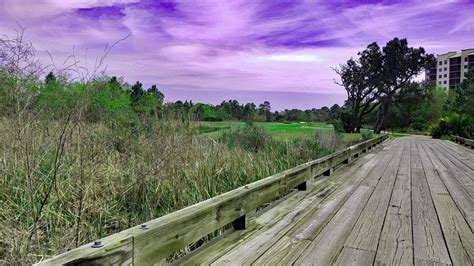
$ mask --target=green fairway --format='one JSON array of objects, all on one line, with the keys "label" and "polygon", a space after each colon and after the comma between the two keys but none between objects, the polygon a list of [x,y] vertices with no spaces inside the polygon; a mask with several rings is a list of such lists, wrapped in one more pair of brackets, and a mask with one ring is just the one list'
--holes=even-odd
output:
[{"label": "green fairway", "polygon": [[[329,124],[314,122],[301,122],[289,123],[267,122],[255,122],[256,125],[264,128],[273,136],[278,139],[283,140],[289,140],[302,137],[310,137],[314,136],[317,130],[333,130],[333,126]],[[226,121],[224,122],[199,122],[199,126],[197,128],[198,132],[206,136],[213,137],[218,137],[225,130],[233,128],[245,126],[245,122],[232,122]]]},{"label": "green fairway", "polygon": [[[334,127],[330,124],[315,122],[298,122],[290,123],[268,122],[255,122],[253,123],[264,128],[273,136],[277,139],[282,140],[293,140],[299,138],[309,138],[314,137],[317,131],[332,131]],[[246,122],[238,122],[225,121],[221,122],[198,122],[197,130],[201,135],[213,138],[217,138],[226,130],[245,126]],[[348,142],[359,142],[362,138],[360,133],[344,133],[344,140]]]}]

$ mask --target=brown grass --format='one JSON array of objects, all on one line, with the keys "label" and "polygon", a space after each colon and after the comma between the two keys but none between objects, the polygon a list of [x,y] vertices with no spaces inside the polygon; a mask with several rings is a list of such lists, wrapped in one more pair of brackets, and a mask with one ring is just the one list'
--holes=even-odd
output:
[{"label": "brown grass", "polygon": [[275,148],[259,152],[251,151],[238,147],[229,148],[225,143],[197,135],[189,123],[173,120],[163,120],[138,128],[107,127],[100,123],[93,124],[82,122],[80,113],[57,121],[23,117],[22,123],[17,124],[16,120],[3,118],[0,122],[0,254],[3,263],[12,264],[37,262],[45,258],[71,249],[83,244],[193,204],[307,161],[313,157],[327,154],[329,150],[313,151],[304,143],[278,143]]}]

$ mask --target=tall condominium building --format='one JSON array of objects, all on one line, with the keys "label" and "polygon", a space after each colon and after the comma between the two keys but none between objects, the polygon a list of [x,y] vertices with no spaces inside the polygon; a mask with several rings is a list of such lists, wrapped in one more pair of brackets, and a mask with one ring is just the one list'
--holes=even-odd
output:
[{"label": "tall condominium building", "polygon": [[465,49],[460,52],[449,52],[445,54],[437,55],[436,60],[436,65],[432,66],[426,70],[426,78],[430,80],[435,81],[438,86],[446,88],[453,88],[461,83],[469,69],[474,68],[474,48],[469,49]]}]

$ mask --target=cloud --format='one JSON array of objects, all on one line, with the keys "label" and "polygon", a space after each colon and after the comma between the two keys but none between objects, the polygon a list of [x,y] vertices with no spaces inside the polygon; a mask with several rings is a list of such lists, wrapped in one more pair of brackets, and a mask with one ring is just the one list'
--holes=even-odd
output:
[{"label": "cloud", "polygon": [[311,54],[275,54],[268,56],[258,57],[259,59],[275,61],[288,62],[321,62],[321,59],[315,55]]},{"label": "cloud", "polygon": [[24,19],[28,18],[30,19],[41,18],[55,15],[81,8],[90,8],[106,6],[113,6],[119,4],[128,4],[137,2],[140,0],[76,0],[72,1],[56,0],[3,0],[0,5],[2,10],[2,15],[17,19]]},{"label": "cloud", "polygon": [[394,37],[408,38],[410,45],[424,47],[431,53],[440,53],[472,47],[474,4],[470,1],[385,1],[259,0],[216,1],[212,0],[163,1],[143,0],[82,0],[74,1],[52,0],[5,0],[0,3],[0,34],[11,34],[16,21],[27,27],[27,36],[37,44],[38,55],[46,61],[50,60],[44,50],[50,51],[59,63],[72,52],[73,44],[83,63],[86,49],[89,65],[98,56],[103,54],[105,45],[130,34],[129,38],[116,47],[108,57],[108,71],[114,75],[123,76],[131,82],[139,80],[148,86],[154,83],[174,89],[191,88],[197,91],[243,91],[321,93],[343,95],[345,91],[333,82],[337,77],[331,68],[339,65],[362,50],[370,43],[375,41],[382,45]]}]

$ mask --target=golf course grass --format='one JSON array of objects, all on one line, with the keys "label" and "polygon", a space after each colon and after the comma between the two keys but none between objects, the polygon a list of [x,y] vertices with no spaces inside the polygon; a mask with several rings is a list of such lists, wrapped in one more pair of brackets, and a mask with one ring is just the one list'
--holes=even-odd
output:
[{"label": "golf course grass", "polygon": [[[299,138],[311,138],[315,136],[316,132],[327,131],[333,131],[333,126],[329,124],[317,122],[297,122],[291,123],[269,122],[254,122],[255,125],[262,127],[271,135],[277,139],[282,140],[293,140]],[[219,137],[225,130],[245,126],[246,122],[240,122],[225,121],[221,122],[198,122],[199,124],[197,127],[198,132],[204,136],[215,138]],[[360,133],[354,134],[344,133],[344,140],[349,141],[357,141],[362,138]]]}]

